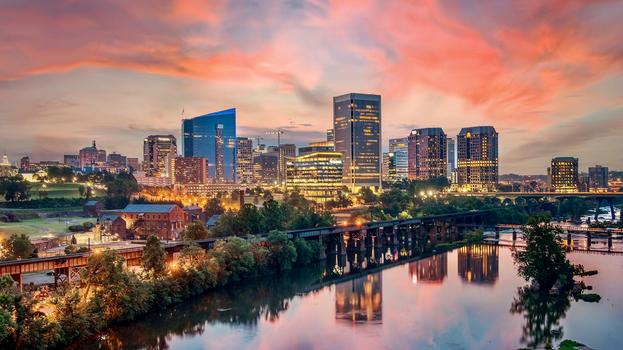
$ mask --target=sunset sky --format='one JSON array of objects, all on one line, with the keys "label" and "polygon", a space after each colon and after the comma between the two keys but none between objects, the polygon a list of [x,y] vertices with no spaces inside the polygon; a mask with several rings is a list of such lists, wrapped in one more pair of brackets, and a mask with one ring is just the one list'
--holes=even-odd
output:
[{"label": "sunset sky", "polygon": [[155,133],[179,133],[182,108],[188,117],[233,107],[238,109],[238,136],[261,137],[272,144],[268,128],[285,127],[284,141],[302,144],[324,138],[324,131],[332,125],[332,96],[350,92],[382,94],[383,141],[408,134],[414,127],[441,127],[454,137],[462,126],[494,125],[500,135],[500,173],[543,174],[552,156],[579,156],[581,171],[596,163],[623,170],[623,1],[382,1],[132,1],[58,1],[0,0],[0,153],[6,152],[12,159],[29,154],[33,160],[60,159],[97,139],[98,146],[130,156],[141,154],[143,136]]}]

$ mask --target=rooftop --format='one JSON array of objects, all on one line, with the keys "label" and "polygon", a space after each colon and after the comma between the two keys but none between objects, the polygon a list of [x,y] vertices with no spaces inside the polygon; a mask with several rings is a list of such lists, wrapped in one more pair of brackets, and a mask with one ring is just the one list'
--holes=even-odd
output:
[{"label": "rooftop", "polygon": [[170,213],[178,205],[174,204],[129,204],[123,209],[118,212],[133,213]]}]

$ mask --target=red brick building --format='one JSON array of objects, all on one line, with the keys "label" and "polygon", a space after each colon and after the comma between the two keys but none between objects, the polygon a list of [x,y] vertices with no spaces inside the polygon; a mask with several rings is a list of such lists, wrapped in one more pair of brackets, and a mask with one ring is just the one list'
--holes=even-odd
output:
[{"label": "red brick building", "polygon": [[130,204],[125,208],[116,212],[125,222],[127,232],[124,238],[144,239],[151,235],[155,235],[161,239],[169,240],[174,239],[178,239],[180,234],[187,224],[186,215],[182,208],[175,204]]}]

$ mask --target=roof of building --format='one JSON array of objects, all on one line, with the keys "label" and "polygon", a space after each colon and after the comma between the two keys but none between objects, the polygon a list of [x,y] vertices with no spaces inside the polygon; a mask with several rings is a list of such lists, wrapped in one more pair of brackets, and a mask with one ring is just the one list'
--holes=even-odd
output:
[{"label": "roof of building", "polygon": [[197,205],[187,205],[189,206],[185,206],[183,209],[188,211],[193,210],[202,210],[200,209],[202,208]]},{"label": "roof of building", "polygon": [[96,200],[90,200],[86,202],[85,205],[88,206],[93,206],[98,204],[98,201]]},{"label": "roof of building", "polygon": [[462,128],[459,134],[460,135],[465,135],[469,132],[472,134],[479,134],[496,133],[495,127],[491,126],[475,126],[473,127],[468,127]]},{"label": "roof of building", "polygon": [[116,219],[120,217],[119,214],[105,214],[100,216],[100,222],[107,221],[105,220],[110,220],[111,222],[116,220]]},{"label": "roof of building", "polygon": [[123,209],[119,212],[144,213],[170,213],[178,205],[174,204],[129,204]]},{"label": "roof of building", "polygon": [[206,225],[209,226],[213,226],[217,223],[221,216],[222,215],[216,214],[214,215],[212,215],[207,221]]}]

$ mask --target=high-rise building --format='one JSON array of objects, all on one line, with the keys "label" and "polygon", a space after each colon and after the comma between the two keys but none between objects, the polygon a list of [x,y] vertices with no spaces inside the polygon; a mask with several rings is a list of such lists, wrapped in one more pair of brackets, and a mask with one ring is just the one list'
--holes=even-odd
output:
[{"label": "high-rise building", "polygon": [[396,180],[400,180],[408,178],[408,137],[404,137],[400,138],[389,139],[389,152],[394,153],[395,160],[395,164]]},{"label": "high-rise building", "polygon": [[218,182],[236,182],[236,108],[225,110],[182,120],[182,145],[184,157],[201,157],[208,159],[208,174],[211,181]]},{"label": "high-rise building", "polygon": [[456,168],[456,155],[455,140],[451,137],[447,138],[447,174],[448,178],[452,183],[452,174]]},{"label": "high-rise building", "polygon": [[423,128],[413,130],[408,138],[408,177],[412,180],[426,180],[438,177],[447,177],[447,136],[441,128]]},{"label": "high-rise building", "polygon": [[83,148],[79,151],[80,164],[80,168],[93,167],[98,161],[98,152],[95,139],[92,143],[92,146]]},{"label": "high-rise building", "polygon": [[493,126],[478,126],[474,127],[463,128],[457,136],[457,183],[453,187],[458,190],[482,192],[495,191],[498,180],[498,134]]},{"label": "high-rise building", "polygon": [[132,171],[138,171],[140,168],[139,162],[138,158],[128,157],[127,160],[127,164],[128,168]]},{"label": "high-rise building", "polygon": [[296,144],[283,144],[279,146],[279,165],[280,167],[279,172],[280,180],[279,178],[280,183],[284,183],[286,178],[286,167],[287,161],[295,157],[296,157]]},{"label": "high-rise building", "polygon": [[253,157],[253,178],[254,183],[256,183],[268,186],[274,186],[277,182],[278,155],[278,151],[270,151],[272,152],[261,153]]},{"label": "high-rise building", "polygon": [[577,192],[579,184],[579,169],[578,158],[570,157],[557,157],[552,159],[551,164],[551,191],[556,192],[564,193]]},{"label": "high-rise building", "polygon": [[334,129],[327,129],[326,132],[326,141],[329,142],[334,142],[335,140],[335,138]]},{"label": "high-rise building", "polygon": [[337,152],[316,152],[296,157],[287,161],[287,166],[286,187],[288,191],[297,190],[306,198],[321,203],[336,198],[339,194],[343,187],[342,180],[342,165],[341,154]]},{"label": "high-rise building", "polygon": [[236,153],[237,151],[236,168],[237,182],[242,183],[246,183],[248,184],[253,182],[253,157],[252,140],[248,138],[244,137],[237,137],[237,142]]},{"label": "high-rise building", "polygon": [[127,167],[127,157],[117,153],[113,152],[113,153],[109,154],[107,158],[107,163],[109,167],[123,168]]},{"label": "high-rise building", "polygon": [[107,160],[107,155],[106,151],[102,149],[98,149],[97,152],[97,162],[101,164],[105,164]]},{"label": "high-rise building", "polygon": [[394,182],[398,180],[397,174],[396,157],[395,152],[383,152],[382,171],[382,177],[383,181],[388,182]]},{"label": "high-rise building", "polygon": [[381,183],[381,95],[350,93],[333,98],[334,120],[335,150],[342,154],[343,164],[343,184],[355,192],[364,187],[380,189]]},{"label": "high-rise building", "polygon": [[30,160],[28,156],[25,156],[20,159],[20,170],[25,171],[27,171],[29,168],[30,170]]},{"label": "high-rise building", "polygon": [[168,160],[176,156],[177,156],[177,139],[172,135],[150,135],[144,139],[143,158],[143,169],[147,176],[162,177],[169,177],[172,175],[168,171]]},{"label": "high-rise building", "polygon": [[202,184],[206,182],[207,178],[207,163],[205,158],[195,157],[176,157],[171,160],[171,171],[173,184]]},{"label": "high-rise building", "polygon": [[609,171],[608,167],[604,167],[600,165],[596,165],[593,167],[589,167],[589,190],[595,192],[604,192],[608,191],[608,185]]},{"label": "high-rise building", "polygon": [[64,155],[63,160],[63,162],[65,165],[75,169],[80,168],[80,157],[81,156],[72,154],[73,155]]},{"label": "high-rise building", "polygon": [[333,141],[322,141],[318,142],[313,142],[308,144],[310,145],[306,146],[300,147],[299,146],[298,153],[299,156],[311,153],[318,152],[332,152],[335,150],[334,143]]}]

